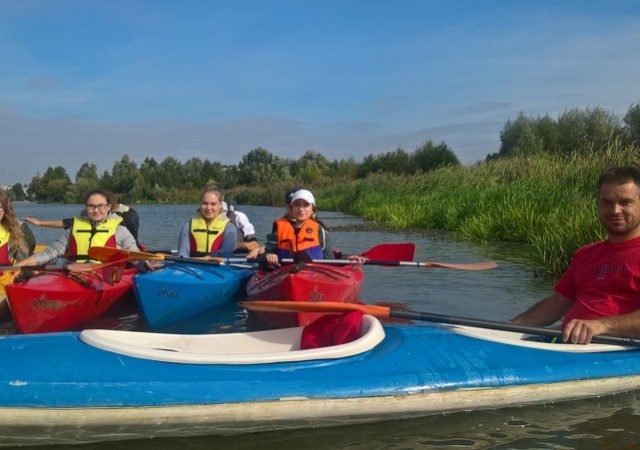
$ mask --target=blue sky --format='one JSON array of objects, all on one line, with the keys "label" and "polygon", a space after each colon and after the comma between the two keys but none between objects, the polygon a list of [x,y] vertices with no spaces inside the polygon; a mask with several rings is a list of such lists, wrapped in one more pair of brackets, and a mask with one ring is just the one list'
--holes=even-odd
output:
[{"label": "blue sky", "polygon": [[295,158],[312,149],[333,160],[392,151],[399,146],[410,153],[426,141],[445,142],[464,164],[471,164],[498,150],[500,132],[508,119],[514,119],[520,111],[531,116],[549,114],[555,118],[567,109],[600,106],[622,117],[640,97],[640,1],[538,0],[437,1],[433,0],[268,0],[191,1],[133,0],[0,0],[0,149],[3,160],[0,184],[26,183],[49,167],[64,166],[72,179],[83,162],[96,163],[101,174],[126,154],[139,165],[149,156],[160,162],[170,155],[183,163],[193,156],[234,165],[250,150],[261,146],[277,156]]}]

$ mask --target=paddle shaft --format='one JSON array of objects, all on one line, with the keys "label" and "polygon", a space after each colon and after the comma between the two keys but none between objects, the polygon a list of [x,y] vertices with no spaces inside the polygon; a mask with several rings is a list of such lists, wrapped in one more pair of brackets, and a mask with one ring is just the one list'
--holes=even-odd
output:
[{"label": "paddle shaft", "polygon": [[[90,248],[88,253],[93,258],[101,260],[105,260],[115,254],[126,254],[128,259],[132,261],[145,260],[162,260],[180,262],[186,262],[200,264],[209,264],[234,263],[247,262],[247,258],[217,258],[209,259],[175,256],[162,253],[154,253],[96,246]],[[379,244],[364,252],[363,255],[370,258],[379,255],[383,255],[389,258],[396,257],[400,260],[412,260],[415,244],[409,243],[386,243]],[[336,260],[341,261],[348,263],[348,260]]]},{"label": "paddle shaft", "polygon": [[69,263],[63,266],[51,264],[16,266],[0,266],[0,272],[39,271],[57,271],[81,273],[95,271],[108,267],[122,264],[122,265],[126,264],[126,260],[118,260],[114,261],[101,263]]},{"label": "paddle shaft", "polygon": [[[393,266],[406,266],[432,268],[444,268],[462,270],[484,270],[496,268],[497,264],[491,261],[476,263],[454,263],[432,262],[398,261],[367,260],[363,263],[354,260],[338,259],[321,259],[310,261],[314,263],[336,265],[362,264],[366,265]],[[246,262],[247,258],[229,258],[223,260],[230,262]],[[284,258],[279,261],[282,263],[292,263],[297,262],[291,258]]]},{"label": "paddle shaft", "polygon": [[65,271],[69,270],[63,266],[49,265],[29,265],[27,266],[0,266],[0,272],[8,272],[31,271]]},{"label": "paddle shaft", "polygon": [[[391,317],[447,324],[458,325],[512,332],[562,338],[562,330],[540,327],[520,325],[506,322],[501,322],[470,318],[406,310],[394,309],[384,306],[353,303],[325,302],[264,301],[255,300],[239,302],[240,306],[253,311],[276,312],[338,312],[359,311],[380,318]],[[612,344],[626,346],[640,347],[640,339],[600,335],[592,337],[592,343]]]},{"label": "paddle shaft", "polygon": [[[539,327],[514,324],[506,322],[501,322],[445,315],[424,312],[408,311],[389,309],[389,317],[393,317],[457,325],[469,326],[488,329],[516,332],[520,333],[562,338],[562,330]],[[636,339],[601,335],[593,337],[591,341],[595,343],[611,344],[640,347],[640,339]]]}]

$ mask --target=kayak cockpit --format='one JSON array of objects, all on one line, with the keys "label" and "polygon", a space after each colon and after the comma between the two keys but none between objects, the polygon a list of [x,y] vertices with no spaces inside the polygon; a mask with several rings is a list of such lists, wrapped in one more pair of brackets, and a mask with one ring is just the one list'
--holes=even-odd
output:
[{"label": "kayak cockpit", "polygon": [[325,347],[300,350],[303,327],[238,333],[193,335],[156,333],[116,330],[87,329],[80,332],[79,339],[86,344],[111,352],[144,359],[187,364],[259,364],[341,358],[357,355],[372,349],[384,339],[385,333],[381,323],[372,315],[363,315],[360,327],[360,336],[351,342]]}]

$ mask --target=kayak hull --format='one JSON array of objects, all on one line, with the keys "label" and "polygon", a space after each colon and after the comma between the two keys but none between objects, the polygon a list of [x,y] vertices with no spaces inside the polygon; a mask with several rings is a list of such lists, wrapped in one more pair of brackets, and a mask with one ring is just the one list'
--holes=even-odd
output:
[{"label": "kayak hull", "polygon": [[[258,271],[249,281],[247,285],[247,296],[249,300],[282,300],[306,302],[314,302],[329,301],[345,303],[358,302],[364,275],[362,268],[358,265],[335,266],[318,263],[300,263],[302,264],[286,265],[272,271]],[[255,313],[250,314],[256,319],[258,326],[272,329],[289,327],[304,326],[326,314],[310,312],[284,313]]]},{"label": "kayak hull", "polygon": [[107,283],[99,275],[91,273],[72,274],[64,271],[56,271],[44,272],[33,276],[24,281],[15,282],[6,286],[7,299],[16,327],[20,333],[45,333],[78,329],[83,324],[99,317],[119,302],[134,301],[133,280],[136,269],[125,269],[120,280],[113,284]]},{"label": "kayak hull", "polygon": [[160,329],[194,316],[206,310],[233,300],[237,300],[239,295],[243,294],[248,279],[254,272],[253,270],[233,267],[196,264],[176,263],[152,272],[137,274],[134,278],[134,287],[139,306],[143,316],[152,329]]},{"label": "kayak hull", "polygon": [[3,364],[0,368],[0,444],[11,445],[28,442],[64,443],[166,436],[229,434],[295,428],[345,425],[458,411],[563,401],[611,394],[640,388],[640,349],[625,349],[602,345],[591,347],[594,352],[572,351],[582,346],[547,344],[535,348],[494,341],[457,333],[446,327],[386,325],[383,340],[374,347],[361,353],[341,358],[259,364],[181,363],[145,359],[97,348],[83,341],[77,332],[7,336],[0,339]]}]

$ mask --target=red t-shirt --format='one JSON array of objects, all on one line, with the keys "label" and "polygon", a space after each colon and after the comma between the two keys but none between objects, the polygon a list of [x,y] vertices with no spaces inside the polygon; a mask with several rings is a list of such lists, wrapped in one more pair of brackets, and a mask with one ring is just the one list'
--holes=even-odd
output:
[{"label": "red t-shirt", "polygon": [[605,316],[625,314],[632,312],[640,308],[640,237],[618,244],[612,244],[607,241],[594,243],[580,248],[576,253],[567,270],[560,279],[555,287],[556,292],[575,301],[573,305],[564,318],[562,328],[573,318],[589,320]]}]

